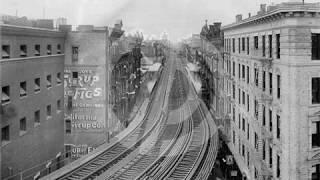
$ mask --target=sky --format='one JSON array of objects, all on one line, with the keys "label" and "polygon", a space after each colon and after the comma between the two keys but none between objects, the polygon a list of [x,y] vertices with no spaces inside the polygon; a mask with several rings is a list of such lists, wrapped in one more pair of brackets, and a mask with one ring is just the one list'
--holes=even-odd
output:
[{"label": "sky", "polygon": [[[59,17],[63,17],[67,18],[68,24],[76,25],[83,24],[91,24],[97,26],[113,26],[116,20],[122,19],[125,32],[133,33],[140,30],[145,36],[149,37],[153,36],[158,37],[165,31],[169,36],[170,40],[178,40],[190,36],[194,33],[199,33],[206,20],[208,20],[208,24],[215,22],[220,22],[224,25],[234,22],[236,14],[242,14],[245,19],[250,11],[253,16],[259,9],[260,4],[268,4],[275,3],[275,4],[293,0],[0,0],[0,14],[6,14],[11,15],[26,16],[33,19],[45,18],[54,19]],[[305,0],[305,2],[320,2],[320,0]]]}]

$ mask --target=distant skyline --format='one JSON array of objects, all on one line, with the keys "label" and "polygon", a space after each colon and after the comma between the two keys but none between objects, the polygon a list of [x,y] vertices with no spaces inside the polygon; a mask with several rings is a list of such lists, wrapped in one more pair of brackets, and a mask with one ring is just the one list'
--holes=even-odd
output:
[{"label": "distant skyline", "polygon": [[[83,24],[91,24],[97,26],[113,26],[116,20],[122,19],[124,25],[124,29],[128,32],[142,31],[147,36],[154,36],[159,37],[163,32],[167,32],[171,40],[176,40],[187,37],[194,33],[199,33],[206,20],[208,20],[208,24],[215,22],[220,22],[224,25],[234,22],[236,14],[242,14],[245,19],[249,13],[255,15],[263,3],[269,5],[273,3],[277,4],[283,2],[293,1],[291,0],[243,0],[239,1],[231,0],[225,0],[221,1],[213,0],[123,0],[34,0],[0,0],[0,14],[16,15],[16,11],[19,17],[24,16],[34,19],[44,18],[55,19],[59,17],[63,17],[67,18],[68,24],[76,25]],[[320,0],[305,0],[305,3],[309,3],[320,2]]]}]

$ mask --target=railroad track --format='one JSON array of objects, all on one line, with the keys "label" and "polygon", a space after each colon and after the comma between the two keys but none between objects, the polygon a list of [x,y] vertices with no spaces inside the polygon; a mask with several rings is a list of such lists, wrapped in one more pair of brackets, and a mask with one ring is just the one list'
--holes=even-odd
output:
[{"label": "railroad track", "polygon": [[[139,177],[139,174],[143,173],[145,169],[149,169],[151,165],[155,162],[159,163],[167,158],[166,154],[173,146],[179,144],[179,147],[183,145],[181,140],[177,142],[181,134],[189,134],[191,129],[190,124],[191,121],[184,121],[185,106],[181,106],[184,104],[182,100],[185,99],[186,94],[185,85],[182,85],[183,81],[180,81],[179,72],[176,72],[174,77],[175,77],[173,84],[178,85],[172,89],[170,94],[169,109],[175,109],[181,107],[181,110],[175,112],[170,115],[171,118],[169,123],[163,126],[162,130],[153,140],[153,144],[148,151],[144,153],[140,153],[133,159],[124,166],[113,172],[107,172],[103,175],[102,175],[97,179],[108,179],[112,180],[117,179],[121,179],[125,180],[130,179],[134,179],[135,177]],[[173,123],[172,120],[177,116],[175,115],[179,115],[177,119],[180,119],[180,122]]]},{"label": "railroad track", "polygon": [[[87,162],[58,177],[53,179],[68,180],[93,179],[103,173],[140,147],[140,145],[146,141],[153,131],[159,129],[160,126],[166,118],[164,111],[159,111],[159,107],[165,104],[164,101],[166,100],[167,88],[163,91],[160,91],[157,95],[150,97],[152,98],[150,106],[148,107],[147,114],[142,122],[134,130],[121,140],[115,143],[109,148],[102,152],[98,155]],[[157,89],[164,87],[168,87],[169,82],[167,80],[171,74],[172,67],[165,69],[160,78],[160,82]]]}]

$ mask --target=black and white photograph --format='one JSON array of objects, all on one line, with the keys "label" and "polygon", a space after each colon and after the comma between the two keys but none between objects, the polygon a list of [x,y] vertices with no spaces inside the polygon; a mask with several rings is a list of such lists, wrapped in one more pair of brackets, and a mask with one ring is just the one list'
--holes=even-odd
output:
[{"label": "black and white photograph", "polygon": [[320,0],[123,0],[0,0],[0,99],[0,180],[320,180]]}]

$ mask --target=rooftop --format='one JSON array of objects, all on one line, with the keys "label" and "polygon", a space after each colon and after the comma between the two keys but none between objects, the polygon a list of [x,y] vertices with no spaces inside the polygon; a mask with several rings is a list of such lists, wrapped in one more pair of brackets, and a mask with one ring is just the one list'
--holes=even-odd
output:
[{"label": "rooftop", "polygon": [[232,28],[243,25],[248,24],[257,20],[258,20],[272,16],[277,15],[281,15],[282,13],[299,12],[303,13],[307,12],[312,13],[315,15],[320,13],[320,3],[312,3],[292,2],[285,2],[287,3],[283,3],[275,5],[271,5],[267,7],[266,6],[265,4],[261,4],[260,9],[260,11],[258,11],[257,15],[251,16],[250,12],[248,18],[244,19],[242,19],[242,15],[240,14],[236,16],[236,22],[233,23],[222,27],[222,30],[226,30]]}]

